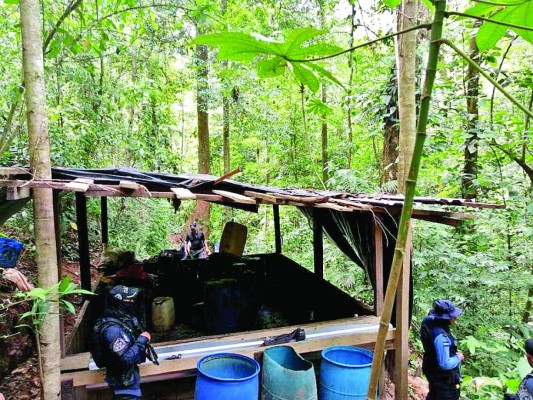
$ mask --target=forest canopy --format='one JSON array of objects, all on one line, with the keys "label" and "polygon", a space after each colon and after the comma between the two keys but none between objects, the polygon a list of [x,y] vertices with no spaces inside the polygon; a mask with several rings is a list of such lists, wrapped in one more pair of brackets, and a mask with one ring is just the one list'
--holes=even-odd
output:
[{"label": "forest canopy", "polygon": [[[47,112],[53,165],[79,168],[132,167],[141,170],[175,173],[198,172],[220,176],[241,165],[243,171],[235,178],[253,184],[372,193],[397,193],[402,162],[399,107],[398,46],[398,0],[368,1],[301,1],[203,0],[156,2],[128,0],[106,1],[41,1]],[[449,298],[466,310],[459,328],[460,345],[468,350],[465,376],[497,378],[498,385],[515,385],[522,341],[531,335],[533,232],[533,153],[531,148],[533,91],[533,0],[474,1],[448,1],[426,128],[427,137],[421,158],[416,195],[459,197],[506,204],[505,210],[475,210],[476,218],[457,229],[424,222],[414,225],[414,254],[415,310],[413,333],[435,298]],[[24,166],[30,163],[22,70],[19,0],[4,0],[0,5],[0,94],[0,166]],[[170,246],[169,235],[183,229],[194,206],[186,203],[176,214],[166,201],[120,200],[110,200],[111,246],[135,251],[142,258]],[[247,252],[271,251],[273,219],[269,209],[254,215],[213,207],[204,218],[213,238],[219,237],[225,221],[232,219],[246,224],[250,232]],[[419,116],[429,50],[434,3],[420,0],[415,27],[402,30],[415,33],[417,44],[412,71],[416,102],[414,117]],[[330,242],[325,245],[325,278],[357,297],[372,302],[372,294],[363,272],[340,254]],[[281,215],[284,232],[284,251],[308,268],[312,267],[311,239],[301,215],[288,210]],[[66,197],[61,219],[65,257],[77,257],[72,244],[76,233],[74,197]],[[32,242],[31,208],[25,209],[5,223],[11,233]],[[91,239],[98,248],[98,204],[89,200]],[[471,383],[471,398],[484,398],[501,390],[492,384],[478,390]],[[416,333],[412,344],[420,349]]]}]

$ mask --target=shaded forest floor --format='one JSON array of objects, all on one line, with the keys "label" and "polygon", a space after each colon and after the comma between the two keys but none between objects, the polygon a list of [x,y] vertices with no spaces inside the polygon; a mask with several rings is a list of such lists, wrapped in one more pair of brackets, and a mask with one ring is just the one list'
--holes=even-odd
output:
[{"label": "shaded forest floor", "polygon": [[[21,303],[12,305],[17,288],[15,284],[2,278],[0,273],[0,393],[8,400],[27,400],[40,398],[40,390],[41,386],[38,363],[36,340],[34,333],[28,326],[23,326],[30,321],[19,320],[21,315],[30,310],[31,305],[27,303]],[[25,275],[29,282],[37,286],[37,267],[33,258],[24,253],[15,268]],[[73,298],[73,304],[76,310],[76,314],[62,312],[65,337],[68,337],[74,326],[77,315],[82,303]],[[79,284],[79,266],[77,262],[63,261],[61,267],[64,275],[69,275],[72,282]],[[97,271],[93,270],[92,277],[93,283],[97,281],[98,275]]]},{"label": "shaded forest floor", "polygon": [[[17,288],[15,284],[3,279],[0,274],[0,395],[4,394],[5,400],[30,400],[40,398],[40,389],[41,385],[39,375],[36,340],[33,333],[28,327],[22,326],[19,316],[30,310],[30,304],[21,303],[7,307],[12,301]],[[409,400],[420,400],[425,399],[427,392],[427,382],[415,374],[415,371],[409,371]],[[37,285],[37,268],[34,259],[26,254],[21,257],[16,268],[25,275],[32,284]],[[61,267],[64,274],[69,274],[73,283],[79,283],[79,266],[77,262],[64,261]],[[67,313],[62,316],[66,339],[72,330],[77,315]],[[394,400],[394,384],[387,378],[385,382],[385,389],[379,399],[383,400]],[[94,284],[98,278],[97,270],[93,269],[92,278]],[[77,313],[81,307],[81,303],[77,303],[75,299],[73,303]]]}]

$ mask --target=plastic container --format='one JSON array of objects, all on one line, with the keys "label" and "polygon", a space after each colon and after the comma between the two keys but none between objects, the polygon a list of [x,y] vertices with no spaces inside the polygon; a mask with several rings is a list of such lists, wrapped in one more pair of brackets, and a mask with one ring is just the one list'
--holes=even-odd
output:
[{"label": "plastic container", "polygon": [[200,359],[197,365],[198,373],[195,388],[195,400],[255,400],[259,398],[259,377],[260,367],[256,360],[243,355],[228,353],[220,353],[207,356]]},{"label": "plastic container", "polygon": [[3,237],[0,237],[0,267],[6,268],[10,268],[14,267],[20,255],[21,251],[23,247],[23,243],[16,240]]},{"label": "plastic container", "polygon": [[341,400],[366,399],[369,383],[373,356],[373,352],[365,349],[349,346],[333,346],[323,350],[320,373],[319,396],[319,400]]},{"label": "plastic container", "polygon": [[174,327],[175,323],[175,315],[174,302],[172,297],[158,297],[153,300],[152,305],[152,326],[155,332],[163,332],[169,330]]},{"label": "plastic container", "polygon": [[317,389],[314,368],[312,363],[304,359],[290,346],[279,346],[266,349],[263,354],[263,360],[261,378],[261,400],[317,400]]},{"label": "plastic container", "polygon": [[225,225],[222,234],[219,247],[219,252],[222,253],[238,256],[242,255],[245,247],[247,236],[247,226],[234,222],[229,221]]},{"label": "plastic container", "polygon": [[210,332],[216,334],[223,334],[238,331],[242,309],[242,295],[240,287],[235,279],[221,279],[206,282],[205,295],[205,319],[206,329]]}]

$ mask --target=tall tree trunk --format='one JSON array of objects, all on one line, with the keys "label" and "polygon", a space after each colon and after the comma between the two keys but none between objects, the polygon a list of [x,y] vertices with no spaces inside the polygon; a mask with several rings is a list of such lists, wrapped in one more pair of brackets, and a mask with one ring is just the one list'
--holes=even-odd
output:
[{"label": "tall tree trunk", "polygon": [[[328,149],[328,131],[327,116],[325,112],[322,114],[321,133],[321,137],[322,159],[322,178],[323,184],[326,188],[329,178],[329,174],[328,167],[329,162]],[[324,84],[322,84],[321,93],[322,102],[326,105],[327,99],[327,86]]]},{"label": "tall tree trunk", "polygon": [[[354,55],[350,52],[348,55],[348,65],[350,72],[346,96],[347,127],[347,135],[348,147],[346,168],[351,169],[352,156],[353,148],[353,136],[352,117],[351,113],[352,109],[352,88],[354,73],[354,66],[355,64],[353,60]],[[355,6],[355,1],[351,5],[351,12],[350,19],[351,23],[350,34],[350,43],[349,47],[353,47],[355,38],[354,37],[356,26],[356,22],[355,17],[356,13]]]},{"label": "tall tree trunk", "polygon": [[[467,105],[467,116],[466,129],[467,135],[464,145],[464,164],[461,182],[461,187],[462,197],[466,199],[476,199],[476,189],[473,182],[477,177],[478,167],[478,131],[479,111],[478,107],[479,89],[479,72],[468,62],[466,79]],[[475,33],[476,33],[481,21],[476,21],[471,35],[470,44],[470,57],[479,64],[480,58],[480,54],[475,41]]]},{"label": "tall tree trunk", "polygon": [[[197,44],[196,49],[197,75],[197,112],[198,134],[198,172],[204,174],[210,174],[210,164],[211,160],[209,138],[209,124],[208,111],[209,107],[208,96],[208,50],[207,46]],[[197,205],[188,221],[197,221],[204,225],[204,232],[207,236],[209,226],[210,212],[210,203],[201,201],[198,201]]]},{"label": "tall tree trunk", "polygon": [[[34,177],[38,179],[51,179],[50,148],[46,110],[46,100],[44,74],[44,67],[41,26],[40,5],[38,0],[21,0],[20,7],[24,78],[25,82],[25,96],[27,111],[27,122],[29,134],[30,165]],[[39,286],[46,289],[58,283],[58,273],[53,208],[53,192],[51,188],[34,188],[33,192],[34,208],[34,225]],[[41,363],[43,374],[43,399],[59,399],[61,390],[60,373],[60,358],[61,354],[60,343],[59,318],[57,302],[51,302],[50,307],[40,327],[40,345]]]},{"label": "tall tree trunk", "polygon": [[230,98],[228,93],[224,93],[223,98],[223,153],[224,173],[230,172],[231,166],[230,159],[231,161],[230,146]]},{"label": "tall tree trunk", "polygon": [[[223,89],[223,155],[224,173],[230,172],[231,165],[230,164],[230,103],[229,84],[229,80],[226,80],[227,85]],[[222,0],[221,5],[222,16],[223,14],[225,16],[227,9],[227,0]],[[222,65],[227,70],[229,67],[229,61],[224,61]],[[235,94],[235,87],[233,91]]]},{"label": "tall tree trunk", "polygon": [[[329,178],[329,174],[328,167],[329,169],[328,142],[328,133],[327,114],[325,110],[321,116],[321,137],[322,171],[322,184],[325,189]],[[320,8],[319,12],[321,29],[325,29],[326,23],[326,19],[325,12],[326,14],[325,4],[324,0],[319,0],[318,3]],[[324,83],[322,83],[321,88],[321,98],[322,102],[325,106],[327,102],[327,85]]]},{"label": "tall tree trunk", "polygon": [[[130,136],[135,129],[136,109],[135,98],[132,98],[129,110],[128,130],[130,130],[126,133]],[[134,86],[138,79],[138,69],[137,52],[134,47],[132,50],[132,57],[131,61],[132,71],[132,77],[131,75],[132,82]],[[128,147],[126,150],[126,165],[129,167],[133,166],[135,159],[135,155]]]},{"label": "tall tree trunk", "polygon": [[[443,22],[446,8],[446,0],[434,0],[435,9],[434,18],[431,28],[431,33],[425,80],[422,93],[418,123],[414,149],[405,186],[405,198],[399,222],[395,249],[386,290],[376,343],[374,349],[374,354],[368,392],[366,398],[368,400],[375,400],[379,378],[382,372],[383,358],[387,333],[389,328],[394,300],[403,266],[405,255],[409,248],[410,224],[413,207],[413,203],[420,164],[427,132],[427,125],[429,109],[436,72],[442,35]],[[407,373],[408,367],[407,363],[400,366],[402,373]],[[396,390],[396,399],[407,399],[407,388],[405,384],[405,396],[399,397]]]},{"label": "tall tree trunk", "polygon": [[[417,34],[415,30],[398,36],[396,54],[397,58],[398,80],[399,142],[398,187],[399,193],[405,194],[407,203],[407,180],[411,165],[415,147],[416,135],[416,55]],[[409,396],[407,392],[408,384],[408,337],[407,332],[409,300],[409,288],[401,284],[399,290],[396,294],[396,300],[397,310],[396,321],[399,332],[395,344],[395,398],[405,399]],[[418,19],[418,0],[403,0],[398,15],[398,31],[404,30],[416,26]],[[408,221],[403,245],[398,246],[402,242],[400,228],[397,240],[397,247],[402,247],[402,259],[397,261],[400,266],[402,279],[410,273],[410,259],[412,231],[412,227]],[[393,278],[393,267],[392,265],[388,285]],[[405,253],[410,255],[405,257]]]},{"label": "tall tree trunk", "polygon": [[386,90],[385,95],[390,97],[389,103],[386,106],[386,116],[384,119],[384,131],[380,181],[382,186],[388,182],[398,180],[399,134],[398,90],[398,83],[396,77],[396,72],[394,68],[391,68],[390,80]]},{"label": "tall tree trunk", "polygon": [[[397,42],[398,91],[399,118],[400,122],[399,149],[398,182],[398,190],[401,194],[405,192],[405,181],[411,162],[414,146],[416,134],[416,101],[415,97],[416,77],[416,45],[417,35],[416,31],[412,31],[399,36]],[[418,7],[417,0],[403,0],[400,10],[398,21],[398,30],[404,30],[416,25],[418,13]]]},{"label": "tall tree trunk", "polygon": [[209,134],[209,125],[208,110],[209,106],[208,99],[208,51],[207,46],[203,45],[196,45],[197,73],[197,112],[198,134],[198,169],[199,173],[210,174],[210,157]]}]

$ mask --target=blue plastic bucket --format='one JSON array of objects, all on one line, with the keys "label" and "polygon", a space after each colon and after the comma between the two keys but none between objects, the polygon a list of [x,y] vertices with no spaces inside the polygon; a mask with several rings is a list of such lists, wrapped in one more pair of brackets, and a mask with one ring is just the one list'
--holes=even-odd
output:
[{"label": "blue plastic bucket", "polygon": [[320,373],[319,400],[325,400],[366,399],[366,395],[368,390],[373,356],[373,352],[365,349],[349,346],[333,346],[323,350]]},{"label": "blue plastic bucket", "polygon": [[302,358],[291,346],[278,346],[269,348],[264,351],[263,356],[261,387],[261,400],[317,400],[317,391],[315,374],[313,364]]},{"label": "blue plastic bucket", "polygon": [[22,243],[16,240],[3,237],[0,237],[0,267],[9,268],[14,267],[20,255],[23,245]]},{"label": "blue plastic bucket", "polygon": [[195,400],[257,400],[259,397],[259,379],[260,365],[254,360],[244,355],[228,353],[220,353],[207,356],[200,359],[197,365],[198,373],[195,388]]}]

